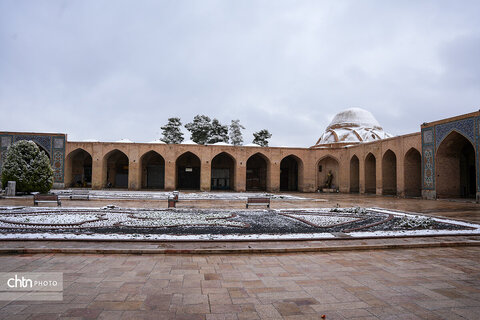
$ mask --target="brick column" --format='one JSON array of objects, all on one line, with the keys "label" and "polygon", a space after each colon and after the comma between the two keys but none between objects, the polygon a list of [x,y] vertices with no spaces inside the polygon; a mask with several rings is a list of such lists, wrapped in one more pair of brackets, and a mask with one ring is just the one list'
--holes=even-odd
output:
[{"label": "brick column", "polygon": [[361,155],[359,158],[359,193],[361,194],[365,194],[365,188],[366,190],[365,183],[365,159],[364,155]]},{"label": "brick column", "polygon": [[237,161],[235,169],[235,183],[234,190],[238,192],[245,192],[246,190],[246,161],[242,160],[238,161]]},{"label": "brick column", "polygon": [[267,168],[267,191],[272,192],[278,192],[280,189],[280,161],[276,160],[272,160],[269,164]]},{"label": "brick column", "polygon": [[174,159],[169,158],[165,158],[165,169],[164,186],[165,190],[169,190],[167,191],[174,190],[176,187],[176,165]]},{"label": "brick column", "polygon": [[210,161],[206,160],[207,161],[201,161],[200,183],[200,190],[203,191],[210,191],[211,185],[211,165]]}]

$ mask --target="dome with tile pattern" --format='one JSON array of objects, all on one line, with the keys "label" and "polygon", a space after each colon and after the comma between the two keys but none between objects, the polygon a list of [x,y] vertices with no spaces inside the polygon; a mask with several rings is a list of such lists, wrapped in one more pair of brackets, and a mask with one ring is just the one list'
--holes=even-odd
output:
[{"label": "dome with tile pattern", "polygon": [[331,122],[317,142],[314,147],[318,147],[335,144],[346,145],[379,140],[392,137],[392,135],[384,131],[371,112],[361,108],[350,108],[337,114]]}]

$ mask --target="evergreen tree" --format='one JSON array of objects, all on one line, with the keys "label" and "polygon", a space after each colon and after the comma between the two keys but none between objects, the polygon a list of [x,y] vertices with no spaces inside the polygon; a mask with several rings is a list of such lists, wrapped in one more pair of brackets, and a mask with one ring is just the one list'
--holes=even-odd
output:
[{"label": "evergreen tree", "polygon": [[33,192],[37,191],[43,193],[49,192],[53,185],[53,170],[51,167],[49,158],[34,142],[30,141],[21,140],[12,145],[8,148],[2,168],[2,184],[6,185],[8,181],[16,181],[16,190],[22,192]]},{"label": "evergreen tree", "polygon": [[196,143],[201,144],[205,144],[209,141],[212,125],[211,120],[208,116],[202,115],[196,115],[192,122],[186,124],[185,127],[191,134],[191,139]]},{"label": "evergreen tree", "polygon": [[162,135],[161,141],[162,141],[168,144],[178,144],[182,142],[183,142],[184,138],[183,139],[183,134],[180,130],[180,126],[182,125],[180,118],[176,117],[172,118],[168,118],[168,122],[165,126],[161,127],[162,131]]},{"label": "evergreen tree", "polygon": [[210,137],[209,138],[208,143],[211,144],[219,142],[223,142],[227,143],[229,142],[228,133],[228,126],[224,125],[221,124],[218,119],[213,119],[211,125]]},{"label": "evergreen tree", "polygon": [[236,146],[241,145],[242,145],[243,141],[242,133],[241,130],[246,128],[244,126],[240,124],[240,120],[236,119],[238,120],[231,120],[230,130],[230,134],[229,132],[231,143]]},{"label": "evergreen tree", "polygon": [[268,130],[264,129],[257,132],[253,133],[254,138],[253,143],[257,144],[263,147],[267,147],[268,145],[268,139],[270,139],[272,135],[270,134]]}]

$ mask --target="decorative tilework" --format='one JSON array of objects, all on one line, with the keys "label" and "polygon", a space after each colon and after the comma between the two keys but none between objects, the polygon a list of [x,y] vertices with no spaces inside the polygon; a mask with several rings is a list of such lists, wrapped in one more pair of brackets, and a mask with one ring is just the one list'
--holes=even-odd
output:
[{"label": "decorative tilework", "polygon": [[422,189],[435,189],[435,179],[434,174],[435,170],[434,165],[434,157],[433,146],[424,146],[423,153],[423,182],[424,188]]},{"label": "decorative tilework", "polygon": [[54,148],[57,149],[62,149],[64,146],[64,142],[63,138],[54,138]]},{"label": "decorative tilework", "polygon": [[430,128],[429,130],[424,130],[423,133],[423,143],[425,144],[429,144],[433,143],[433,132]]},{"label": "decorative tilework", "polygon": [[64,170],[65,148],[65,136],[61,135],[35,135],[21,134],[19,135],[2,135],[0,141],[1,142],[0,149],[1,155],[0,162],[0,174],[1,172],[1,167],[2,161],[5,155],[7,148],[3,146],[4,139],[5,137],[10,138],[10,142],[16,142],[21,140],[32,141],[34,142],[43,148],[49,156],[54,173],[54,183],[64,183]]},{"label": "decorative tilework", "polygon": [[475,121],[473,117],[465,119],[451,122],[435,126],[435,134],[436,150],[442,141],[447,135],[453,131],[456,131],[464,136],[471,141],[474,146],[475,144]]},{"label": "decorative tilework", "polygon": [[53,159],[54,183],[55,182],[63,182],[63,169],[64,155],[62,151],[55,151]]},{"label": "decorative tilework", "polygon": [[32,141],[43,147],[45,150],[49,155],[51,158],[52,150],[52,137],[50,136],[45,136],[25,135],[17,135],[13,137],[15,142],[22,140]]},{"label": "decorative tilework", "polygon": [[2,136],[1,139],[1,147],[4,148],[8,148],[12,143],[12,136]]}]

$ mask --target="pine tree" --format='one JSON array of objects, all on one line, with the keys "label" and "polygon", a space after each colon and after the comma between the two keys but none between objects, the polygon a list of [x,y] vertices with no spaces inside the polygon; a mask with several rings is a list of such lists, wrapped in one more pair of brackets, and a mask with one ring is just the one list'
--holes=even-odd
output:
[{"label": "pine tree", "polygon": [[30,141],[21,140],[12,145],[8,148],[2,168],[2,184],[6,185],[8,181],[16,181],[16,190],[22,192],[33,192],[37,191],[43,193],[49,192],[53,185],[53,170],[50,164],[50,160],[47,156],[34,142]]},{"label": "pine tree", "polygon": [[191,140],[199,144],[205,144],[209,141],[212,125],[211,120],[208,116],[202,115],[196,115],[192,122],[186,124],[185,127],[191,134]]},{"label": "pine tree", "polygon": [[227,143],[229,142],[228,133],[228,126],[224,125],[221,124],[218,119],[213,119],[211,124],[211,128],[210,135],[208,142],[209,144],[213,144],[219,142],[223,142]]},{"label": "pine tree", "polygon": [[241,130],[246,128],[244,126],[240,124],[240,120],[236,119],[238,120],[231,120],[230,131],[230,139],[232,144],[236,146],[238,145],[242,145],[243,141],[242,133]]},{"label": "pine tree", "polygon": [[268,139],[270,139],[272,135],[270,134],[268,130],[264,129],[257,132],[253,133],[254,138],[253,143],[257,144],[263,147],[267,147],[268,145]]},{"label": "pine tree", "polygon": [[183,139],[183,134],[180,130],[180,126],[182,125],[180,118],[176,117],[172,118],[168,118],[168,122],[165,126],[161,127],[162,131],[162,135],[161,141],[162,141],[168,144],[178,144],[182,142],[183,142],[184,138]]}]

